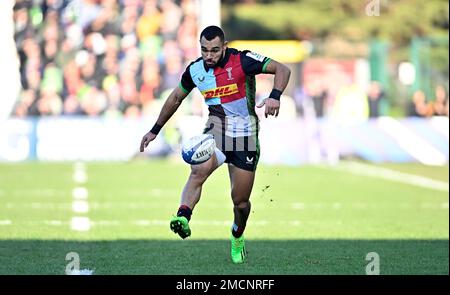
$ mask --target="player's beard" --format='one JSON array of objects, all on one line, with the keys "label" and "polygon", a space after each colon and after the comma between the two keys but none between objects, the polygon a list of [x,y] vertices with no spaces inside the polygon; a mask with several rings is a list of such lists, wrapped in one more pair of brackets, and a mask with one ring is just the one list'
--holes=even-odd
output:
[{"label": "player's beard", "polygon": [[226,52],[226,48],[222,53],[222,54],[218,61],[215,63],[211,65],[208,65],[206,62],[205,60],[205,63],[206,67],[209,68],[214,68],[218,66],[223,60],[225,56]]}]

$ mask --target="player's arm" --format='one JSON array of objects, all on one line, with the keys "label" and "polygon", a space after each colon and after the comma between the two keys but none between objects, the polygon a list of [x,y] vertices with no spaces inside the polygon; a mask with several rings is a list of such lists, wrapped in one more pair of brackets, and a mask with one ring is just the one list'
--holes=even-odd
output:
[{"label": "player's arm", "polygon": [[285,89],[289,81],[290,76],[291,72],[288,67],[274,60],[270,60],[265,68],[264,73],[274,74],[274,85],[272,90],[268,98],[263,101],[258,107],[260,108],[265,105],[265,117],[267,118],[268,115],[273,115],[277,117],[279,112],[280,106],[280,98],[282,93]]},{"label": "player's arm", "polygon": [[165,102],[162,108],[158,118],[154,126],[142,139],[140,147],[140,152],[143,152],[144,150],[152,140],[154,140],[161,129],[172,116],[176,111],[181,104],[184,99],[188,94],[188,92],[186,92],[178,85],[171,93]]},{"label": "player's arm", "polygon": [[274,84],[273,88],[282,92],[284,91],[289,81],[290,76],[291,72],[289,68],[283,64],[280,63],[274,60],[271,60],[268,64],[265,70],[265,73],[274,74]]}]

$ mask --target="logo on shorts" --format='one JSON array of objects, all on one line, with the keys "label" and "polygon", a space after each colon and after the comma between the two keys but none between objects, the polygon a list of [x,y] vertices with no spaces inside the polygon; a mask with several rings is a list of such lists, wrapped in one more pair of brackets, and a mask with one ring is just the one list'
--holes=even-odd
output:
[{"label": "logo on shorts", "polygon": [[204,76],[200,77],[202,78],[198,77],[199,82],[203,82],[205,79],[205,77]]},{"label": "logo on shorts", "polygon": [[254,157],[249,158],[247,155],[246,159],[246,161],[247,159],[246,164],[253,164]]}]

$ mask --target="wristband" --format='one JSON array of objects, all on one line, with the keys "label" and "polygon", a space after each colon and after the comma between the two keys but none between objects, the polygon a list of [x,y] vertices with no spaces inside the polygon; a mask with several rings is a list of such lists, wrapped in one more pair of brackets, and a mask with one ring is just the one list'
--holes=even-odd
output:
[{"label": "wristband", "polygon": [[269,98],[271,98],[275,99],[279,101],[282,93],[283,92],[277,89],[273,88],[269,96]]},{"label": "wristband", "polygon": [[159,133],[162,127],[163,126],[158,125],[160,124],[155,123],[155,124],[150,131],[152,133],[156,135]]}]

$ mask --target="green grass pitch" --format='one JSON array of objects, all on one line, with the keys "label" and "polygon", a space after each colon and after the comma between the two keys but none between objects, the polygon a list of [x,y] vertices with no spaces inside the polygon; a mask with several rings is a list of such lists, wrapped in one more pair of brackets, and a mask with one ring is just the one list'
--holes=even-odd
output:
[{"label": "green grass pitch", "polygon": [[[227,168],[223,166],[213,174],[203,187],[202,197],[193,214],[191,224],[192,236],[184,241],[169,230],[169,218],[177,211],[181,191],[189,173],[189,166],[175,161],[149,161],[137,160],[125,163],[85,163],[87,181],[81,184],[74,181],[74,163],[28,163],[12,164],[0,163],[0,274],[65,274],[67,252],[77,252],[80,258],[80,268],[94,270],[94,274],[349,274],[364,275],[367,263],[366,256],[369,252],[379,253],[381,274],[449,274],[449,191],[347,172],[344,168],[322,165],[294,167],[259,165],[251,199],[252,210],[245,234],[249,260],[244,265],[232,265],[230,258],[230,230],[233,219]],[[448,183],[448,167],[428,167],[416,164],[386,164],[374,166],[425,177],[443,183]],[[79,186],[87,189],[88,212],[75,212],[73,206],[73,190]],[[72,217],[88,217],[91,229],[84,231],[71,230]]]}]

